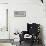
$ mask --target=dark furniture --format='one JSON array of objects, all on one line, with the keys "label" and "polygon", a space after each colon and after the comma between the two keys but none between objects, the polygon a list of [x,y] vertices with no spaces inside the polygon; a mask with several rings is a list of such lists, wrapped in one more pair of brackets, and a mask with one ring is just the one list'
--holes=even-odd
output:
[{"label": "dark furniture", "polygon": [[[40,24],[33,23],[31,24],[27,23],[27,31],[22,31],[20,35],[19,34],[20,38],[20,45],[22,41],[28,42],[29,43],[30,41],[31,45],[32,46],[33,44],[34,43],[38,43],[39,44],[40,39],[39,38],[40,28]],[[31,38],[26,38],[25,40],[24,35],[27,34],[28,34],[32,36]]]},{"label": "dark furniture", "polygon": [[43,0],[40,1],[43,3]]}]

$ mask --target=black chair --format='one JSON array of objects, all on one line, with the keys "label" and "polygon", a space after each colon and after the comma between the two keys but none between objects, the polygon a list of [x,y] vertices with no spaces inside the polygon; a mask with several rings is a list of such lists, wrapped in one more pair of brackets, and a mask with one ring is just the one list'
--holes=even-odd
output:
[{"label": "black chair", "polygon": [[[20,45],[22,41],[25,41],[24,36],[26,34],[32,35],[32,36],[29,41],[31,41],[32,46],[34,42],[38,42],[39,44],[39,38],[40,28],[40,24],[33,23],[31,24],[27,23],[27,31],[22,31],[22,34],[18,35],[20,36]],[[27,37],[26,41],[28,39]]]}]

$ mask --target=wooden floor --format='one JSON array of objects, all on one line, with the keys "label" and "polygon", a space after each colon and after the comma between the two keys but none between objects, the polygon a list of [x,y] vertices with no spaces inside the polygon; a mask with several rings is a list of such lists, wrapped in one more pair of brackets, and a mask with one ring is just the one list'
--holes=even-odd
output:
[{"label": "wooden floor", "polygon": [[[22,44],[18,46],[31,46],[31,42],[30,44],[28,43],[22,42]],[[40,44],[39,44],[35,44],[32,46],[44,46]]]}]

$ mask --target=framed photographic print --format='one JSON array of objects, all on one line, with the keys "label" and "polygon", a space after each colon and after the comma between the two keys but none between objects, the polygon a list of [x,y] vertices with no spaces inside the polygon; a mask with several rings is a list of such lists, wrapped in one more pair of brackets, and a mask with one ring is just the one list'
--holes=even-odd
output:
[{"label": "framed photographic print", "polygon": [[14,16],[17,17],[26,17],[26,11],[14,11]]}]

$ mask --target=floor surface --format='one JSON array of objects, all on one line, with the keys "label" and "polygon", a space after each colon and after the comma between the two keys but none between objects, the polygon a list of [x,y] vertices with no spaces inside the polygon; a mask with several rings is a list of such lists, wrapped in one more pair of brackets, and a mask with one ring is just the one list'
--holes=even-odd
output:
[{"label": "floor surface", "polygon": [[[30,44],[28,43],[22,42],[22,44],[18,46],[32,46],[30,45],[31,43]],[[34,44],[33,46],[42,46],[42,44]]]},{"label": "floor surface", "polygon": [[11,43],[0,43],[0,46],[12,46]]}]

